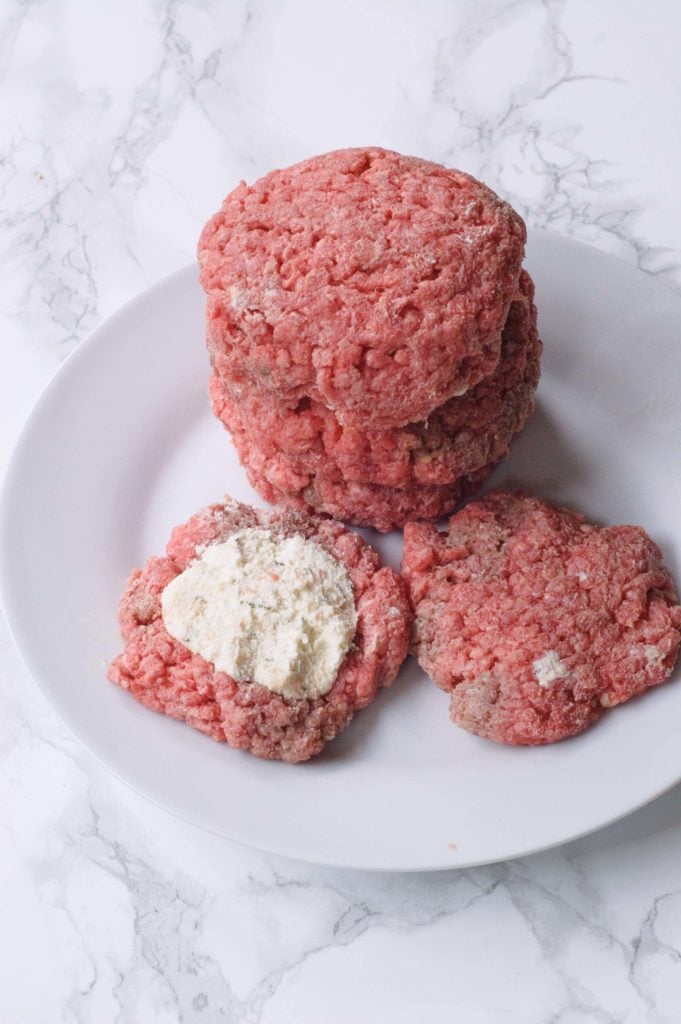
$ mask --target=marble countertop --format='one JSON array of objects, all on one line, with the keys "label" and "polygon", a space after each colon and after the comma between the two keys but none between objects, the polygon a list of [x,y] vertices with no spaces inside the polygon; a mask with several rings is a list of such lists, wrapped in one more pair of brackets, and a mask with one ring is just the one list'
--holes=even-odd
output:
[{"label": "marble countertop", "polygon": [[[516,205],[530,222],[591,242],[681,290],[681,191],[678,186],[681,8],[664,0],[588,3],[584,0],[422,0],[418,5],[402,0],[122,0],[110,4],[63,0],[0,0],[3,283],[1,294],[0,458],[4,464],[22,424],[49,374],[92,328],[150,283],[192,259],[199,228],[236,181],[338,146],[374,143],[453,164],[482,177]],[[232,845],[175,820],[117,782],[69,737],[28,677],[3,625],[0,635],[0,869],[1,1024],[228,1021],[243,1024],[338,1024],[391,1021],[678,1023],[681,1003],[681,787],[628,819],[567,847],[511,863],[432,875],[372,875],[305,866]]]}]

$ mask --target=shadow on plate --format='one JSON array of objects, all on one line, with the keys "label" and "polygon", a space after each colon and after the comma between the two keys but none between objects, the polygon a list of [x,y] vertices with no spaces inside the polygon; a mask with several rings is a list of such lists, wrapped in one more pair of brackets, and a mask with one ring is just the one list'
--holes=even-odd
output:
[{"label": "shadow on plate", "polygon": [[637,811],[606,827],[578,840],[568,846],[591,852],[612,849],[641,842],[648,842],[657,834],[662,835],[673,830],[676,834],[676,843],[681,835],[681,782],[661,796]]},{"label": "shadow on plate", "polygon": [[357,751],[368,744],[373,733],[380,728],[382,716],[387,716],[389,721],[392,713],[389,709],[399,703],[403,704],[417,700],[425,684],[422,672],[414,656],[409,656],[403,665],[395,682],[379,694],[367,708],[358,712],[348,727],[339,737],[329,744],[315,760],[319,763],[330,764],[348,759],[355,756]]},{"label": "shadow on plate", "polygon": [[570,503],[570,497],[589,480],[589,463],[587,453],[574,451],[567,443],[558,426],[543,402],[539,399],[533,414],[523,430],[513,443],[509,455],[490,479],[484,492],[498,488],[509,490],[524,490],[553,501]]}]

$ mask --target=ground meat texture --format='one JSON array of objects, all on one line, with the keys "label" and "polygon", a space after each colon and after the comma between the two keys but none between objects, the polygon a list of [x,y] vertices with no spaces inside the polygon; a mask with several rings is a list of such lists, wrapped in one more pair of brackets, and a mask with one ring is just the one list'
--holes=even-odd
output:
[{"label": "ground meat texture", "polygon": [[[504,330],[500,363],[493,373],[460,398],[453,398],[429,415],[428,421],[386,431],[367,431],[342,426],[331,410],[306,398],[294,410],[251,389],[243,380],[213,377],[208,387],[213,411],[234,436],[243,461],[281,490],[300,493],[299,479],[306,481],[302,489],[313,486],[317,474],[321,480],[414,489],[455,484],[505,455],[514,435],[522,428],[532,411],[539,373],[542,346],[537,333],[533,282],[523,271],[517,299],[512,304]],[[366,524],[366,510],[354,510],[346,501],[331,514]],[[447,501],[439,504],[435,516],[450,512],[456,502]],[[283,474],[294,480],[293,488],[277,481]],[[407,519],[417,514],[408,503],[403,503]],[[392,525],[402,525],[406,520],[399,517]]]},{"label": "ground meat texture", "polygon": [[451,694],[450,713],[454,722],[472,733],[509,744],[545,744],[579,733],[608,709],[666,680],[673,670],[681,636],[681,611],[674,587],[659,550],[642,529],[631,526],[602,528],[586,522],[583,516],[530,496],[495,492],[452,517],[445,533],[427,524],[410,523],[406,527],[402,570],[415,614],[413,646],[421,666],[441,688]]},{"label": "ground meat texture", "polygon": [[269,174],[250,186],[241,182],[202,231],[198,249],[201,282],[207,293],[207,340],[215,375],[237,374],[259,390],[292,405],[307,397],[332,409],[340,422],[350,427],[386,429],[424,420],[432,410],[489,375],[499,360],[501,333],[518,281],[526,232],[521,217],[484,185],[464,173],[378,148],[339,150]]},{"label": "ground meat texture", "polygon": [[232,440],[252,486],[264,500],[272,504],[306,511],[312,514],[324,514],[356,526],[373,528],[383,533],[400,528],[412,518],[436,520],[450,513],[462,499],[476,493],[499,463],[491,463],[449,485],[415,485],[409,488],[394,488],[345,480],[337,467],[330,466],[330,471],[308,472],[298,468],[287,457],[255,444],[250,434],[243,431],[235,424],[232,431]]},{"label": "ground meat texture", "polygon": [[[261,511],[228,500],[223,504],[210,506],[173,531],[164,558],[151,558],[143,569],[132,573],[120,602],[119,617],[125,648],[109,667],[108,678],[149,708],[183,720],[214,738],[263,758],[297,762],[309,759],[348,725],[354,714],[375,699],[380,689],[393,681],[407,653],[410,613],[403,582],[393,570],[382,566],[377,553],[358,536],[332,520],[314,518],[297,511]],[[161,611],[161,595],[166,585],[189,566],[208,544],[223,542],[236,531],[259,526],[283,537],[299,534],[320,544],[345,567],[353,586],[358,618],[355,640],[330,691],[317,699],[289,700],[256,683],[236,681],[171,637],[165,628]]]}]

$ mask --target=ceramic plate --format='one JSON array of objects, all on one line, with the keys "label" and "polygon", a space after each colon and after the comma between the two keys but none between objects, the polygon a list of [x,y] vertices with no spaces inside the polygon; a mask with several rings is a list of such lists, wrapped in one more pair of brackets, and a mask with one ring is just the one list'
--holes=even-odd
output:
[{"label": "ceramic plate", "polygon": [[[104,324],[69,358],[47,387],[20,439],[6,480],[0,536],[1,581],[11,630],[35,680],[64,722],[92,753],[121,779],[180,817],[237,841],[314,862],[373,869],[442,869],[503,859],[558,844],[610,822],[654,798],[681,778],[681,679],[611,712],[584,735],[547,748],[508,748],[468,735],[448,722],[448,698],[431,684],[410,658],[395,683],[316,761],[298,766],[262,762],[146,709],[104,679],[107,662],[120,649],[115,608],[128,573],[153,553],[161,553],[172,526],[225,493],[260,505],[238,464],[228,436],[209,411],[206,396],[208,365],[203,342],[203,300],[193,265],[153,287]],[[515,486],[576,507],[602,523],[642,523],[663,549],[669,566],[681,579],[681,299],[626,264],[561,237],[532,232],[526,266],[535,278],[545,356],[536,412],[491,484]],[[391,564],[399,565],[401,536],[370,537]]]}]

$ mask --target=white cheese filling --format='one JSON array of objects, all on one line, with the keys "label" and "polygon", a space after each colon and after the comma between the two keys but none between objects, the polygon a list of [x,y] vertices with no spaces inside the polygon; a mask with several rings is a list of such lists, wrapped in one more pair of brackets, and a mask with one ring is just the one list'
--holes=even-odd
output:
[{"label": "white cheese filling", "polygon": [[533,662],[533,667],[536,679],[539,685],[544,688],[549,688],[560,680],[566,678],[569,674],[569,670],[561,661],[556,651],[550,650],[541,657]]},{"label": "white cheese filling", "polygon": [[265,529],[251,528],[234,533],[226,542],[207,546],[199,558],[163,589],[162,613],[165,626],[171,636],[236,680],[255,682],[288,698],[314,698],[329,692],[355,636],[357,620],[352,584],[344,566],[318,544],[299,535],[282,538]]}]

